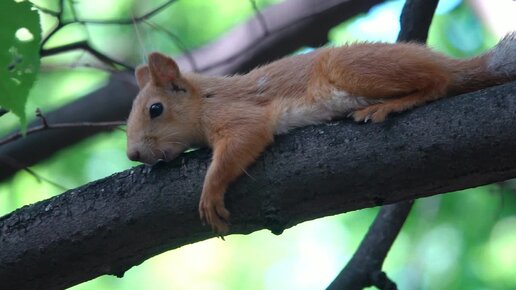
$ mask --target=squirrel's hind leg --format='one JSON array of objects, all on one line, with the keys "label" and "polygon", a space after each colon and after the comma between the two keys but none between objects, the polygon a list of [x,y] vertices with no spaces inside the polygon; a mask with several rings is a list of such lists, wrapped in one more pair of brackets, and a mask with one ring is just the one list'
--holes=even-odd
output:
[{"label": "squirrel's hind leg", "polygon": [[355,109],[352,115],[356,121],[366,121],[370,119],[375,122],[382,122],[390,112],[400,112],[425,103],[446,96],[451,80],[451,74],[443,64],[444,57],[420,46],[412,45],[372,45],[351,46],[346,48],[328,50],[319,57],[315,67],[316,76],[322,76],[318,78],[320,84],[326,84],[338,90],[346,91],[349,95],[371,101],[371,105]]}]

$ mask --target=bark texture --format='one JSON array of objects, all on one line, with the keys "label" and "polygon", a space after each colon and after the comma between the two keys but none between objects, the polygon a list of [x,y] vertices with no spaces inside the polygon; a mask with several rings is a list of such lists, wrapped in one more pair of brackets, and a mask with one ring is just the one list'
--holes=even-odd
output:
[{"label": "bark texture", "polygon": [[[195,70],[203,73],[224,75],[246,72],[261,64],[272,61],[294,51],[300,47],[310,45],[319,46],[327,42],[327,33],[331,28],[361,12],[365,12],[374,5],[383,2],[383,0],[328,0],[324,1],[302,0],[288,0],[267,8],[261,13],[267,24],[265,30],[256,16],[247,22],[237,27],[219,39],[203,47],[176,59],[181,68],[185,70]],[[113,75],[109,82],[103,87],[53,112],[45,114],[49,122],[61,123],[68,122],[96,122],[126,120],[133,100],[137,93],[137,88],[131,73],[119,73]],[[107,131],[100,128],[84,128],[43,131],[0,147],[0,181],[7,179],[22,168],[35,164],[51,156],[59,150],[77,143],[84,139],[100,132]],[[41,124],[37,121],[30,124],[29,127]],[[188,57],[195,59],[195,68]]]},{"label": "bark texture", "polygon": [[[277,137],[275,144],[269,148],[248,171],[250,176],[244,175],[228,189],[226,201],[232,216],[232,233],[247,233],[266,228],[276,234],[303,221],[344,212],[487,184],[516,177],[516,82],[469,94],[445,99],[389,118],[386,122],[378,124],[356,124],[348,120],[298,129],[287,135]],[[104,274],[121,276],[128,269],[159,253],[212,237],[210,230],[199,223],[197,207],[203,179],[210,157],[210,151],[200,150],[179,157],[173,162],[152,167],[139,166],[69,191],[50,199],[20,209],[0,219],[0,280],[5,289],[54,289],[68,287]]]}]

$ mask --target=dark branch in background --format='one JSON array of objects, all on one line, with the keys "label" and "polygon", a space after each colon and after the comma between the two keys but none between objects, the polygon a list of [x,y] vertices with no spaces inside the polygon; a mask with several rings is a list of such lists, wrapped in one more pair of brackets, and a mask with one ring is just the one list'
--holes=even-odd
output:
[{"label": "dark branch in background", "polygon": [[370,286],[375,286],[379,289],[384,290],[392,290],[397,289],[396,285],[388,279],[382,269],[383,262],[402,227],[412,207],[413,201],[404,202],[383,206],[380,211],[359,247],[351,259],[338,276],[330,285],[327,290],[338,290],[342,289],[351,290],[360,290]]},{"label": "dark branch in background", "polygon": [[4,115],[9,112],[8,110],[0,108],[0,117]]},{"label": "dark branch in background", "polygon": [[[274,60],[294,51],[300,47],[317,43],[324,43],[329,29],[359,13],[367,11],[370,7],[384,1],[376,0],[330,0],[321,2],[310,0],[288,0],[262,10],[262,15],[267,21],[271,33],[264,37],[257,18],[253,18],[214,42],[191,53],[201,71],[210,66],[209,73],[226,74],[242,73],[260,64]],[[91,122],[117,121],[126,119],[133,99],[137,92],[137,88],[131,73],[115,73],[105,86],[80,99],[46,115],[50,123]],[[49,157],[59,150],[100,132],[106,132],[101,128],[84,128],[80,130],[74,129],[59,129],[41,132],[2,146],[0,146],[0,156],[7,156],[29,166]],[[0,166],[0,182],[11,176],[20,169],[8,166]],[[191,68],[187,55],[176,58],[182,68]],[[242,47],[247,47],[250,42],[256,44],[246,51],[242,51]],[[39,122],[33,122],[28,127],[39,126]]]},{"label": "dark branch in background", "polygon": [[430,26],[434,13],[439,1],[437,0],[431,0],[427,1],[423,0],[407,0],[403,8],[400,18],[400,25],[401,29],[397,39],[398,42],[406,42],[410,41],[422,43],[426,43]]},{"label": "dark branch in background", "polygon": [[[332,290],[344,289],[349,290],[359,290],[371,286],[375,286],[379,289],[384,290],[393,290],[397,289],[396,284],[390,280],[382,270],[383,263],[388,253],[408,216],[413,205],[413,201],[408,201],[382,207],[378,215],[352,258],[327,289]],[[415,41],[416,42],[425,43],[428,35],[429,30],[435,10],[438,4],[438,0],[407,0],[403,8],[400,18],[400,31],[397,42]]]},{"label": "dark branch in background", "polygon": [[[304,46],[320,46],[326,44],[328,31],[335,26],[383,1],[379,0],[335,0],[323,1],[303,0],[289,0],[270,6],[262,10],[261,17],[255,16],[243,25],[239,25],[218,40],[192,52],[198,66],[198,72],[219,75],[235,73],[245,73],[258,66],[279,58]],[[180,57],[176,59],[182,69],[192,69],[184,57]],[[264,33],[260,18],[266,22],[268,33]]]},{"label": "dark branch in background", "polygon": [[[516,117],[516,82],[460,96],[448,98],[390,117],[386,122],[378,124],[358,124],[346,121],[297,129],[290,134],[278,136],[275,141],[248,171],[253,178],[243,176],[227,190],[227,205],[232,214],[232,233],[247,233],[266,228],[276,233],[304,221],[357,209],[391,203],[488,184],[516,177]],[[20,209],[0,219],[0,280],[4,289],[62,289],[104,274],[121,276],[130,268],[159,253],[212,237],[211,229],[200,224],[197,210],[202,184],[211,155],[207,149],[183,154],[173,162],[152,167],[139,166],[72,190],[50,199]]]}]

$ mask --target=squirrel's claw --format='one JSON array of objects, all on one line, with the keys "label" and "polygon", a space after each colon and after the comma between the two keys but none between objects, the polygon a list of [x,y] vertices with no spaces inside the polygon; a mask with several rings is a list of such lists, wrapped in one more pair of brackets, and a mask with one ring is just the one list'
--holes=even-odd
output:
[{"label": "squirrel's claw", "polygon": [[229,231],[229,224],[230,212],[226,209],[222,200],[206,198],[207,197],[202,197],[199,206],[199,213],[201,221],[205,225],[210,225],[214,233],[221,235],[227,234]]}]

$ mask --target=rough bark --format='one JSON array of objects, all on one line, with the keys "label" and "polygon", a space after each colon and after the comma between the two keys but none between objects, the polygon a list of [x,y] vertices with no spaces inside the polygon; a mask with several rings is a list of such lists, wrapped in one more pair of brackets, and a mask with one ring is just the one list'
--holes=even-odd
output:
[{"label": "rough bark", "polygon": [[[363,208],[468,188],[516,177],[516,82],[473,93],[445,99],[389,118],[386,122],[378,124],[356,124],[348,120],[298,129],[287,135],[277,137],[275,144],[268,149],[248,171],[250,176],[244,175],[228,189],[226,201],[232,216],[232,233],[247,233],[266,228],[277,234],[287,228],[307,220]],[[174,162],[151,167],[139,166],[67,192],[55,197],[20,209],[0,219],[0,280],[6,289],[35,288],[53,289],[67,287],[104,274],[122,275],[129,268],[156,254],[214,236],[209,229],[200,225],[197,208],[202,182],[210,157],[209,151],[201,150],[180,156]]]},{"label": "rough bark", "polygon": [[[374,5],[383,2],[383,0],[330,0],[324,1],[302,0],[288,0],[265,9],[261,14],[267,23],[267,32],[263,29],[256,17],[237,27],[216,41],[190,53],[190,57],[195,59],[196,70],[211,74],[231,74],[245,72],[260,64],[277,59],[305,45],[320,45],[326,42],[329,29],[359,13],[364,12]],[[53,112],[46,114],[49,122],[87,122],[122,120],[126,119],[133,99],[138,91],[130,73],[120,73],[113,76],[105,86],[90,94]],[[83,129],[69,129],[46,131],[35,134],[0,147],[0,181],[5,180],[23,167],[32,165],[51,156],[60,149],[75,144],[88,137],[106,130],[95,128],[85,128]],[[187,70],[193,68],[187,56],[181,56],[176,59],[182,68]],[[28,126],[40,125],[38,120]],[[6,159],[18,162],[6,162]]]}]

